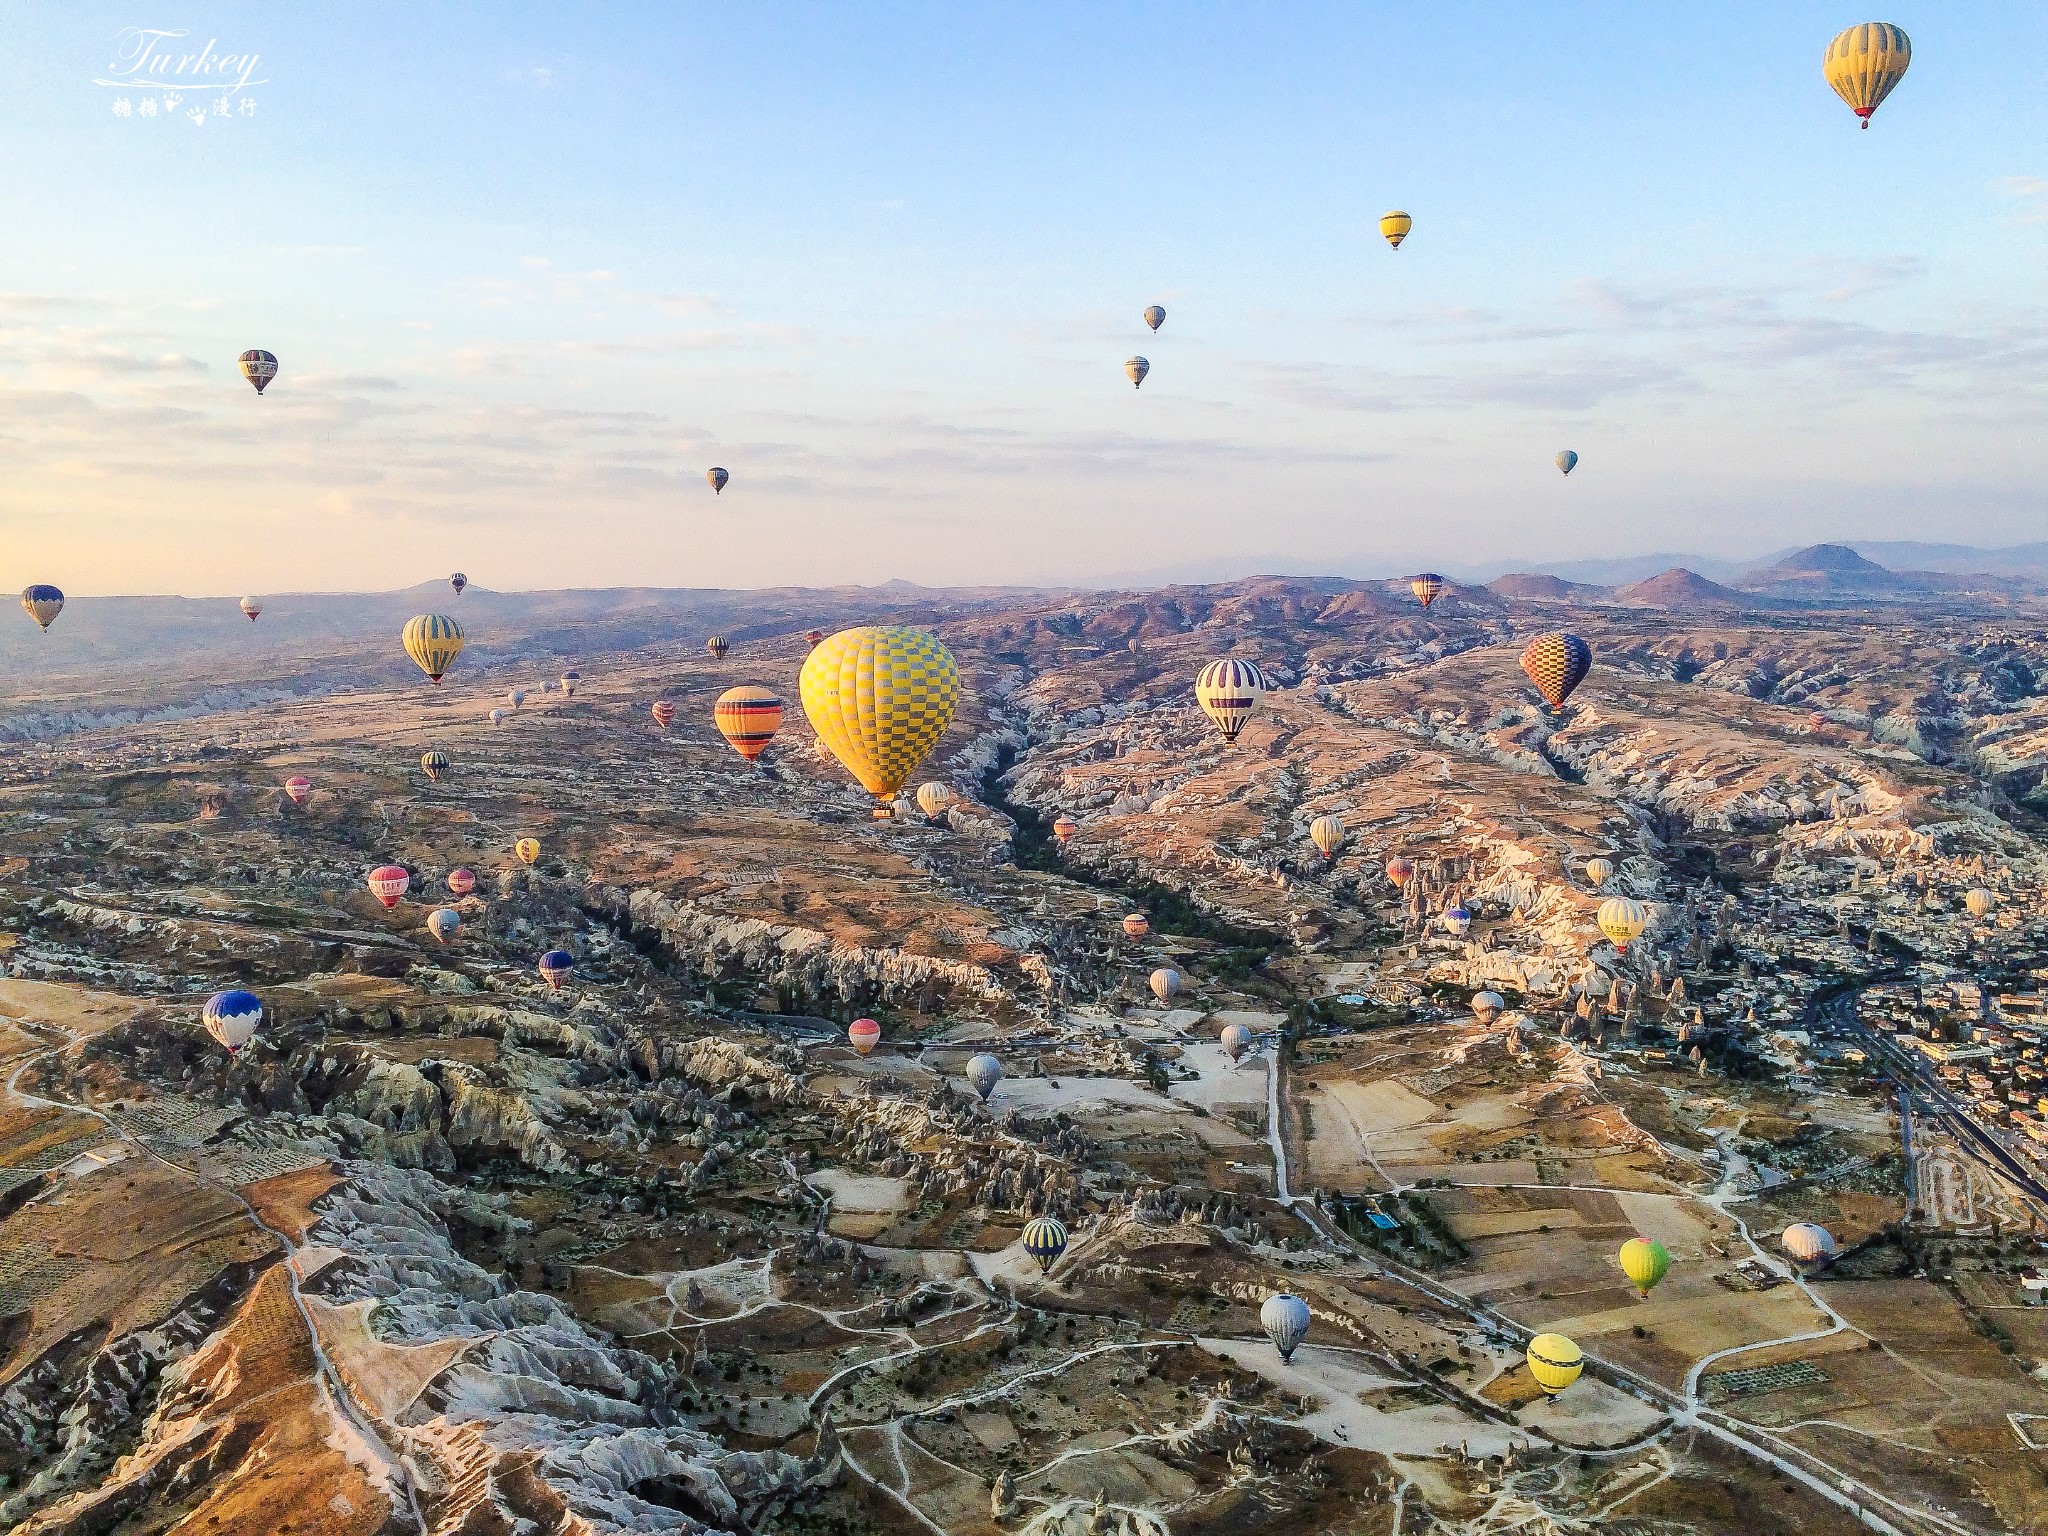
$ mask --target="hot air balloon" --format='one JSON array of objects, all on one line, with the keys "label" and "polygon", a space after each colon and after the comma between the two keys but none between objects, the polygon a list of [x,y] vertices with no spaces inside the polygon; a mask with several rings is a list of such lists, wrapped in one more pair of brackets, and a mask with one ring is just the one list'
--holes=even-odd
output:
[{"label": "hot air balloon", "polygon": [[1127,937],[1135,940],[1147,937],[1152,929],[1149,919],[1145,914],[1134,912],[1126,915],[1122,920],[1123,931]]},{"label": "hot air balloon", "polygon": [[1592,653],[1586,642],[1578,636],[1561,632],[1552,632],[1538,636],[1529,643],[1519,659],[1522,669],[1553,709],[1559,709],[1591,669]]},{"label": "hot air balloon", "polygon": [[312,781],[304,775],[293,775],[284,782],[284,790],[289,799],[296,805],[303,805],[312,793]]},{"label": "hot air balloon", "polygon": [[1166,319],[1166,312],[1162,306],[1155,304],[1145,308],[1142,318],[1155,334]]},{"label": "hot air balloon", "polygon": [[515,841],[514,850],[516,855],[524,864],[531,865],[537,861],[541,851],[541,844],[536,838],[526,837]]},{"label": "hot air balloon", "polygon": [[1039,1216],[1027,1223],[1022,1235],[1021,1244],[1025,1252],[1040,1263],[1042,1276],[1047,1274],[1066,1249],[1069,1236],[1064,1225],[1055,1218],[1048,1216]]},{"label": "hot air balloon", "polygon": [[1473,995],[1470,1006],[1475,1016],[1483,1023],[1490,1023],[1501,1014],[1505,1007],[1505,1001],[1500,994],[1490,990],[1483,990]]},{"label": "hot air balloon", "polygon": [[1603,856],[1595,856],[1587,861],[1585,868],[1586,878],[1596,889],[1603,886],[1614,873],[1614,866],[1612,861]]},{"label": "hot air balloon", "polygon": [[1780,1242],[1788,1256],[1803,1265],[1819,1265],[1832,1258],[1838,1249],[1835,1240],[1825,1227],[1812,1223],[1802,1222],[1789,1225],[1781,1235]]},{"label": "hot air balloon", "polygon": [[1150,368],[1149,360],[1142,356],[1132,356],[1124,366],[1126,373],[1133,383],[1134,389],[1142,386],[1143,379],[1148,375]]},{"label": "hot air balloon", "polygon": [[567,951],[555,949],[546,952],[539,958],[537,969],[552,991],[559,991],[564,981],[573,968],[573,958]]},{"label": "hot air balloon", "polygon": [[1527,1347],[1526,1358],[1531,1374],[1546,1395],[1553,1398],[1578,1379],[1583,1369],[1583,1356],[1578,1346],[1568,1338],[1558,1333],[1545,1333],[1536,1336]]},{"label": "hot air balloon", "polygon": [[728,639],[721,635],[715,635],[707,640],[706,649],[713,659],[722,661],[729,651],[730,643]]},{"label": "hot air balloon", "polygon": [[1346,837],[1346,825],[1340,816],[1327,815],[1313,819],[1308,830],[1309,839],[1326,860],[1331,860],[1342,847]]},{"label": "hot air balloon", "polygon": [[714,704],[714,721],[721,734],[742,757],[751,762],[757,761],[779,729],[783,716],[783,703],[771,690],[752,685],[743,685],[726,690]]},{"label": "hot air balloon", "polygon": [[723,467],[713,467],[707,471],[706,477],[715,494],[722,494],[723,489],[729,481],[729,474]]},{"label": "hot air balloon", "polygon": [[918,814],[915,802],[911,797],[900,795],[891,803],[890,814],[894,820],[908,823]]},{"label": "hot air balloon", "polygon": [[1221,1032],[1219,1040],[1220,1045],[1234,1063],[1238,1063],[1251,1047],[1253,1038],[1248,1028],[1242,1024],[1233,1022],[1225,1026]]},{"label": "hot air balloon", "polygon": [[232,989],[215,993],[202,1007],[202,1021],[209,1034],[234,1057],[254,1037],[264,1017],[260,999],[248,990]]},{"label": "hot air balloon", "polygon": [[1596,922],[1602,932],[1615,946],[1617,952],[1625,952],[1627,945],[1644,931],[1648,924],[1649,911],[1642,903],[1626,898],[1610,898],[1602,902],[1596,913]]},{"label": "hot air balloon", "polygon": [[452,771],[452,759],[443,749],[435,748],[424,753],[420,760],[421,769],[431,781],[439,782]]},{"label": "hot air balloon", "polygon": [[970,1058],[965,1068],[965,1077],[982,1102],[986,1103],[1003,1075],[1001,1064],[995,1056],[981,1052]]},{"label": "hot air balloon", "polygon": [[1669,1270],[1670,1254],[1661,1242],[1633,1237],[1620,1247],[1618,1259],[1622,1271],[1645,1299]]},{"label": "hot air balloon", "polygon": [[1160,1003],[1166,1004],[1182,990],[1182,977],[1178,971],[1170,967],[1164,967],[1154,970],[1148,979],[1148,985]]},{"label": "hot air balloon", "polygon": [[1203,711],[1220,729],[1226,741],[1233,743],[1267,690],[1266,678],[1255,663],[1226,657],[1207,664],[1198,675],[1195,686],[1197,702]]},{"label": "hot air balloon", "polygon": [[1455,936],[1461,938],[1468,932],[1472,919],[1472,913],[1459,902],[1444,910],[1441,916],[1441,921],[1445,929]]},{"label": "hot air balloon", "polygon": [[511,709],[515,712],[521,708],[526,700],[527,696],[526,692],[521,689],[514,688],[507,693],[507,701]]},{"label": "hot air balloon", "polygon": [[1824,56],[1824,76],[1828,84],[1855,113],[1863,130],[1868,128],[1871,115],[1904,76],[1910,63],[1911,45],[1903,29],[1888,23],[1874,22],[1854,25],[1833,38]]},{"label": "hot air balloon", "polygon": [[1388,860],[1385,869],[1388,879],[1399,888],[1404,887],[1415,875],[1415,866],[1412,860],[1404,856],[1396,856]]},{"label": "hot air balloon", "polygon": [[436,909],[429,914],[426,920],[426,925],[430,933],[440,942],[444,944],[459,930],[461,923],[460,915],[454,909],[442,907]]},{"label": "hot air balloon", "polygon": [[401,637],[405,651],[428,676],[437,686],[464,647],[464,636],[460,625],[450,616],[429,614],[416,616],[405,624]]},{"label": "hot air balloon", "polygon": [[1555,462],[1562,474],[1568,476],[1576,466],[1579,460],[1579,456],[1574,450],[1566,449],[1556,455]]},{"label": "hot air balloon", "polygon": [[465,896],[474,890],[478,880],[473,871],[465,867],[458,867],[450,871],[446,879],[446,883],[451,892],[458,897]]},{"label": "hot air balloon", "polygon": [[470,581],[463,572],[455,572],[449,578],[449,584],[459,599]]},{"label": "hot air balloon", "polygon": [[879,1042],[882,1030],[878,1022],[870,1017],[854,1020],[848,1027],[848,1040],[859,1056],[865,1057],[871,1053]]},{"label": "hot air balloon", "polygon": [[26,588],[21,595],[21,606],[41,628],[46,633],[64,606],[65,598],[61,590],[49,584],[35,584]]},{"label": "hot air balloon", "polygon": [[1062,814],[1054,819],[1051,829],[1052,836],[1063,846],[1079,831],[1079,824],[1069,816]]},{"label": "hot air balloon", "polygon": [[488,713],[487,718],[494,727],[500,726],[508,716],[507,711],[501,708],[493,708]]},{"label": "hot air balloon", "polygon": [[573,697],[580,680],[580,674],[573,669],[564,673],[559,680],[559,686],[565,697]]},{"label": "hot air balloon", "polygon": [[1964,899],[1965,907],[1974,918],[1981,920],[1988,916],[1997,904],[1996,894],[1990,890],[1982,887],[1975,887],[1966,893]]},{"label": "hot air balloon", "polygon": [[666,699],[657,699],[650,707],[650,713],[662,731],[667,731],[671,726],[676,714],[675,704]]},{"label": "hot air balloon", "polygon": [[800,682],[802,705],[820,740],[871,794],[888,802],[943,735],[952,718],[959,691],[958,671],[950,651],[935,636],[920,630],[894,626],[866,626],[836,632],[813,650],[803,665]]},{"label": "hot air balloon", "polygon": [[244,596],[238,603],[240,610],[253,624],[263,611],[263,604],[258,598]]},{"label": "hot air balloon", "polygon": [[387,910],[395,908],[409,887],[410,879],[409,873],[402,866],[386,865],[373,869],[367,877],[367,886]]},{"label": "hot air balloon", "polygon": [[274,354],[262,349],[250,349],[239,356],[239,370],[260,396],[278,372],[278,361]]},{"label": "hot air balloon", "polygon": [[1410,583],[1411,591],[1426,610],[1447,584],[1445,578],[1435,573],[1423,573],[1411,579]]},{"label": "hot air balloon", "polygon": [[946,811],[954,798],[952,790],[945,784],[935,781],[930,781],[920,786],[916,793],[916,803],[928,819],[936,820]]},{"label": "hot air balloon", "polygon": [[812,628],[806,632],[807,649],[814,649],[825,637],[826,632],[818,628]]},{"label": "hot air balloon", "polygon": [[1380,231],[1391,247],[1397,250],[1412,228],[1413,221],[1405,211],[1394,210],[1383,215],[1379,222]]},{"label": "hot air balloon", "polygon": [[1310,1309],[1299,1296],[1282,1292],[1268,1296],[1261,1307],[1261,1323],[1284,1362],[1291,1361],[1291,1355],[1304,1339],[1311,1323]]}]

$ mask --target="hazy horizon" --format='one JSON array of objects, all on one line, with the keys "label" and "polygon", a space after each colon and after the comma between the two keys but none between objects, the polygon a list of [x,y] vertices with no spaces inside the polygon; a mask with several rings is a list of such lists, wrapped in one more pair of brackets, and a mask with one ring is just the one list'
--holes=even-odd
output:
[{"label": "hazy horizon", "polygon": [[[1488,8],[1310,7],[1272,18],[1159,7],[1104,15],[758,8],[734,15],[622,6],[598,24],[536,5],[322,14],[189,5],[157,18],[96,4],[19,15],[6,74],[14,240],[0,257],[0,387],[11,443],[0,481],[0,586],[50,581],[72,592],[394,590],[425,564],[501,589],[867,584],[1108,586],[1274,570],[1478,569],[1691,549],[1721,560],[1822,541],[1927,537],[1998,547],[2043,535],[2048,107],[2011,60],[2048,41],[2048,15],[1913,4],[1891,14],[1914,37],[1914,69],[1865,134],[1821,80],[1820,51],[1843,17],[1829,7],[1749,4],[1682,16],[1582,4],[1505,17]],[[244,61],[222,87],[144,91],[123,70],[137,45]],[[275,351],[282,373],[260,400],[235,372],[240,350]],[[1396,205],[1417,221],[1399,253],[1375,226]],[[1121,372],[1133,352],[1153,362],[1142,391]],[[1170,313],[1155,337],[1138,314],[1156,300]],[[1565,446],[1583,456],[1568,481],[1550,463]],[[143,24],[184,42],[125,42]]]}]

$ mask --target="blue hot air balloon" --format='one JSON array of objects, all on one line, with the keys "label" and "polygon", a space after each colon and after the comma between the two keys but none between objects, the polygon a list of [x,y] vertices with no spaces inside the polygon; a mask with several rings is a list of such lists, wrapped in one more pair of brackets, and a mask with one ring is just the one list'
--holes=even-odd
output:
[{"label": "blue hot air balloon", "polygon": [[539,972],[547,982],[551,990],[558,991],[573,967],[573,958],[567,951],[556,949],[543,953],[538,962]]},{"label": "blue hot air balloon", "polygon": [[1568,476],[1576,466],[1579,461],[1579,455],[1573,450],[1567,449],[1560,452],[1556,457],[1555,462],[1562,473]]},{"label": "blue hot air balloon", "polygon": [[248,990],[234,989],[215,993],[203,1006],[202,1019],[209,1034],[227,1049],[231,1056],[237,1054],[255,1034],[263,1019],[263,1009],[260,999]]}]

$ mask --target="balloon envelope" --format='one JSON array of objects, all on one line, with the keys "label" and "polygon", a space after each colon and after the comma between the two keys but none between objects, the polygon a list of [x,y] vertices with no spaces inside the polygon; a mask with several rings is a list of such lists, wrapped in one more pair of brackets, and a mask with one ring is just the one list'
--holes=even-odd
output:
[{"label": "balloon envelope", "polygon": [[518,839],[514,846],[515,855],[524,863],[530,865],[538,859],[542,847],[537,839],[530,837]]},{"label": "balloon envelope", "polygon": [[1412,592],[1426,610],[1447,584],[1444,577],[1434,573],[1423,573],[1411,579],[1410,586]]},{"label": "balloon envelope", "polygon": [[928,818],[935,819],[945,812],[954,797],[951,788],[934,780],[919,786],[915,796],[918,807]]},{"label": "balloon envelope", "polygon": [[1803,1264],[1817,1264],[1833,1256],[1837,1246],[1832,1234],[1819,1224],[1802,1222],[1789,1225],[1781,1235],[1781,1245],[1790,1257]]},{"label": "balloon envelope", "polygon": [[1903,29],[1888,23],[1874,22],[1855,25],[1835,36],[1824,55],[1824,78],[1867,128],[1871,115],[1902,79],[1911,61],[1911,44]]},{"label": "balloon envelope", "polygon": [[1964,899],[1966,908],[1972,916],[1981,920],[1995,908],[1997,901],[1995,893],[1983,887],[1976,887],[1967,892]]},{"label": "balloon envelope", "polygon": [[46,584],[35,584],[24,589],[20,601],[23,608],[46,633],[66,602],[64,595],[57,587]]},{"label": "balloon envelope", "polygon": [[1155,304],[1148,307],[1144,310],[1142,317],[1152,331],[1156,333],[1166,318],[1166,312],[1163,307]]},{"label": "balloon envelope", "polygon": [[1070,840],[1079,830],[1078,823],[1069,816],[1061,815],[1054,819],[1051,830],[1053,837],[1062,844]]},{"label": "balloon envelope", "polygon": [[247,990],[234,989],[218,992],[208,999],[202,1010],[202,1021],[209,1034],[232,1054],[240,1051],[254,1035],[262,1022],[263,1010],[260,1000]]},{"label": "balloon envelope", "polygon": [[1132,356],[1124,365],[1126,374],[1131,380],[1135,388],[1141,387],[1144,378],[1148,375],[1150,368],[1149,360],[1142,356]]},{"label": "balloon envelope", "polygon": [[477,881],[474,872],[465,867],[459,867],[450,871],[447,877],[446,882],[450,891],[459,897],[469,894],[475,888]]},{"label": "balloon envelope", "polygon": [[573,968],[573,957],[566,951],[556,949],[544,953],[539,959],[537,968],[551,990],[559,991],[563,981]]},{"label": "balloon envelope", "polygon": [[1555,462],[1562,473],[1568,476],[1576,466],[1579,460],[1579,456],[1575,451],[1567,449],[1556,455]]},{"label": "balloon envelope", "polygon": [[452,770],[452,760],[444,750],[436,748],[428,751],[422,755],[420,762],[422,770],[431,781],[438,782],[448,775]]},{"label": "balloon envelope", "polygon": [[1527,1348],[1526,1357],[1532,1376],[1547,1395],[1555,1396],[1577,1380],[1583,1369],[1583,1356],[1578,1346],[1565,1335],[1545,1332],[1535,1337]]},{"label": "balloon envelope", "polygon": [[742,685],[725,691],[714,704],[714,721],[721,734],[742,757],[751,762],[758,759],[779,729],[783,716],[783,705],[780,697],[768,689],[751,685]]},{"label": "balloon envelope", "polygon": [[1284,1362],[1291,1360],[1291,1355],[1304,1339],[1311,1323],[1310,1309],[1299,1296],[1284,1292],[1271,1295],[1265,1299],[1261,1309],[1262,1325]]},{"label": "balloon envelope", "polygon": [[1233,742],[1267,691],[1267,683],[1262,671],[1255,663],[1226,657],[1207,664],[1197,676],[1195,687],[1197,702],[1205,714],[1215,723],[1227,742]]},{"label": "balloon envelope", "polygon": [[368,887],[387,909],[394,909],[409,887],[410,879],[409,873],[401,866],[387,865],[373,869],[366,878]]},{"label": "balloon envelope", "polygon": [[1490,1022],[1504,1010],[1505,1000],[1499,993],[1489,990],[1483,990],[1474,994],[1471,1000],[1472,1012],[1483,1022]]},{"label": "balloon envelope", "polygon": [[1161,1003],[1167,1003],[1182,990],[1182,977],[1178,971],[1170,967],[1163,967],[1153,971],[1148,979],[1149,987]]},{"label": "balloon envelope", "polygon": [[1618,952],[1625,951],[1628,944],[1644,931],[1648,923],[1648,910],[1642,903],[1626,898],[1609,898],[1600,905],[1596,915],[1596,921],[1601,931],[1614,945]]},{"label": "balloon envelope", "polygon": [[426,925],[438,942],[446,943],[460,927],[461,923],[460,915],[450,908],[438,908],[429,914]]},{"label": "balloon envelope", "polygon": [[1060,1222],[1051,1216],[1040,1216],[1027,1223],[1020,1240],[1026,1253],[1039,1262],[1042,1274],[1046,1274],[1066,1249],[1068,1241],[1067,1228]]},{"label": "balloon envelope", "polygon": [[1148,916],[1142,913],[1129,913],[1122,920],[1122,928],[1126,936],[1133,939],[1141,939],[1149,935],[1151,928]]},{"label": "balloon envelope", "polygon": [[1248,1028],[1242,1024],[1233,1022],[1225,1026],[1220,1035],[1220,1045],[1234,1062],[1239,1062],[1252,1045],[1252,1035]]},{"label": "balloon envelope", "polygon": [[967,1080],[982,1101],[986,1102],[1003,1075],[1001,1064],[993,1055],[983,1053],[972,1056],[966,1065],[965,1074]]},{"label": "balloon envelope", "polygon": [[251,349],[241,354],[238,361],[241,373],[260,395],[278,373],[278,361],[274,354],[262,349]]},{"label": "balloon envelope", "polygon": [[1413,220],[1405,211],[1393,210],[1383,215],[1379,222],[1380,232],[1393,248],[1397,250],[1412,228]]},{"label": "balloon envelope", "polygon": [[721,635],[709,638],[706,643],[706,649],[715,660],[722,660],[729,651],[730,643],[726,637]]},{"label": "balloon envelope", "polygon": [[295,775],[285,781],[283,790],[294,804],[303,804],[310,796],[313,787],[311,779],[302,775]]},{"label": "balloon envelope", "polygon": [[1562,632],[1551,632],[1534,638],[1521,654],[1520,663],[1523,670],[1552,708],[1560,708],[1589,672],[1592,662],[1591,647],[1578,636]]},{"label": "balloon envelope", "polygon": [[937,637],[925,631],[897,626],[864,626],[834,633],[810,652],[801,670],[800,691],[804,711],[822,743],[877,800],[890,801],[942,736],[952,719],[959,695],[959,677],[953,655]]},{"label": "balloon envelope", "polygon": [[1661,1242],[1633,1237],[1620,1247],[1618,1259],[1621,1269],[1643,1297],[1663,1278],[1670,1266],[1670,1254]]},{"label": "balloon envelope", "polygon": [[464,636],[460,624],[450,616],[430,614],[415,616],[404,627],[401,638],[405,651],[435,684],[439,683],[464,647]]},{"label": "balloon envelope", "polygon": [[1403,856],[1396,856],[1388,861],[1385,868],[1388,879],[1398,887],[1403,887],[1413,878],[1415,867],[1413,861]]},{"label": "balloon envelope", "polygon": [[1329,860],[1342,847],[1346,836],[1346,825],[1339,816],[1321,816],[1312,821],[1309,828],[1309,837],[1314,846]]},{"label": "balloon envelope", "polygon": [[1469,929],[1472,918],[1471,912],[1460,904],[1446,909],[1442,915],[1442,923],[1446,930],[1461,938]]},{"label": "balloon envelope", "polygon": [[467,576],[459,571],[450,575],[449,584],[459,598],[469,583]]},{"label": "balloon envelope", "polygon": [[1604,857],[1597,856],[1588,860],[1585,866],[1586,879],[1596,888],[1601,886],[1614,874],[1614,866],[1611,860]]},{"label": "balloon envelope", "polygon": [[860,1056],[866,1056],[872,1052],[880,1040],[881,1028],[878,1022],[868,1017],[853,1021],[848,1028],[848,1041]]},{"label": "balloon envelope", "polygon": [[253,597],[243,597],[238,604],[240,611],[246,615],[252,623],[258,618],[263,610],[263,605],[261,601]]},{"label": "balloon envelope", "polygon": [[650,713],[660,728],[664,731],[668,730],[672,724],[676,713],[675,705],[667,699],[657,699],[650,707]]},{"label": "balloon envelope", "polygon": [[729,481],[729,475],[726,469],[718,466],[707,470],[706,478],[716,494],[722,494],[723,489]]}]

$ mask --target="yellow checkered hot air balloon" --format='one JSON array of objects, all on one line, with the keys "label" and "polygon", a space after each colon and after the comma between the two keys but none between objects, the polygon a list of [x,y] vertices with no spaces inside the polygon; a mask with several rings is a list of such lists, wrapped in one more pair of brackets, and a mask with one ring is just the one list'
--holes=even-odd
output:
[{"label": "yellow checkered hot air balloon", "polygon": [[437,614],[418,615],[408,621],[402,632],[402,643],[408,656],[438,685],[463,648],[464,635],[460,625],[451,617]]},{"label": "yellow checkered hot air balloon", "polygon": [[832,634],[811,650],[800,674],[800,694],[805,713],[820,739],[867,790],[886,805],[945,732],[960,694],[958,671],[949,649],[935,636],[925,631],[895,626],[863,626]]},{"label": "yellow checkered hot air balloon", "polygon": [[1861,127],[1867,129],[1871,115],[1905,75],[1911,59],[1911,44],[1904,30],[1890,23],[1873,22],[1854,25],[1834,37],[1824,56],[1824,74],[1828,84],[1859,117]]}]

